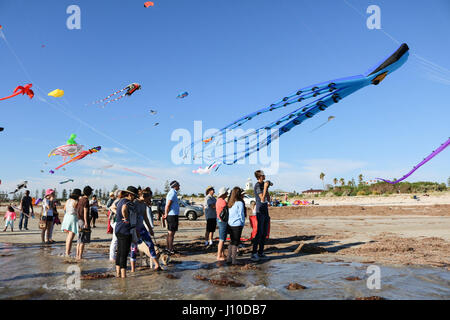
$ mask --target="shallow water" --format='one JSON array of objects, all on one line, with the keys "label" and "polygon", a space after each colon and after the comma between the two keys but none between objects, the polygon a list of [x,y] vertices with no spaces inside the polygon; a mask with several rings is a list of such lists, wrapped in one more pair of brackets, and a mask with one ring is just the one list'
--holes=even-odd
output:
[{"label": "shallow water", "polygon": [[[294,259],[275,259],[259,264],[260,270],[252,270],[242,271],[237,268],[225,266],[218,267],[216,263],[204,263],[188,257],[183,261],[169,266],[165,272],[157,273],[150,270],[139,271],[135,274],[128,273],[129,277],[125,280],[113,278],[92,280],[81,280],[81,289],[68,289],[67,282],[71,275],[68,271],[69,267],[79,266],[82,273],[101,272],[113,272],[113,265],[108,262],[106,254],[96,250],[88,250],[85,255],[86,260],[78,264],[67,264],[62,256],[64,249],[61,245],[51,247],[35,245],[0,244],[0,299],[192,299],[353,299],[357,297],[380,296],[389,299],[450,299],[450,273],[443,268],[391,267],[381,266],[381,290],[369,290],[366,285],[367,277],[366,270],[368,265],[353,262],[336,262],[320,263]],[[194,275],[201,275],[211,279],[219,279],[223,277],[242,283],[243,287],[233,288],[215,286],[208,282],[194,279]],[[296,282],[307,287],[306,290],[287,290],[286,286],[292,282]],[[344,280],[349,276],[362,278],[362,280],[352,281]],[[169,279],[165,276],[169,273],[175,275],[179,279]]]}]

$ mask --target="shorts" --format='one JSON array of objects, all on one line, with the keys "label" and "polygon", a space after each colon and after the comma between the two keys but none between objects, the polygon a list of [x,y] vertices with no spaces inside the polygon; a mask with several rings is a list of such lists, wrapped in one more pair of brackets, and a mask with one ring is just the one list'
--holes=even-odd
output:
[{"label": "shorts", "polygon": [[167,227],[168,231],[170,231],[174,232],[178,231],[179,217],[178,215],[168,215],[167,218]]},{"label": "shorts", "polygon": [[83,231],[84,227],[84,220],[79,219],[78,222],[78,243],[87,244],[85,243],[90,243],[90,239],[91,233],[90,231],[86,232],[87,231]]},{"label": "shorts", "polygon": [[226,241],[227,235],[227,226],[228,226],[227,222],[222,221],[219,219],[217,219],[217,224],[219,228],[219,240],[222,241]]},{"label": "shorts", "polygon": [[206,232],[215,232],[217,223],[217,218],[213,218],[211,219],[207,219],[206,230]]},{"label": "shorts", "polygon": [[93,218],[98,219],[98,211],[96,210],[92,210],[91,208],[91,212],[90,217]]}]

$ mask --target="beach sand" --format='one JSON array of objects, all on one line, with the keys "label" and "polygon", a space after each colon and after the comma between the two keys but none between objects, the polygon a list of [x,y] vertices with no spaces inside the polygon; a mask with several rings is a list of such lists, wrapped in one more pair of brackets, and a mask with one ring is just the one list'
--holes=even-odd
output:
[{"label": "beach sand", "polygon": [[[267,242],[266,249],[268,256],[275,259],[301,259],[319,262],[340,261],[351,261],[375,264],[398,265],[418,265],[444,268],[450,271],[450,193],[444,193],[427,197],[419,196],[420,200],[411,199],[411,195],[397,195],[389,197],[358,197],[312,198],[320,205],[270,208],[271,224],[270,238]],[[192,255],[204,262],[214,262],[216,257],[215,248],[204,249],[205,219],[202,217],[195,221],[180,219],[180,228],[175,237],[175,248],[181,253],[174,255],[173,259],[182,260]],[[37,218],[29,220],[29,231],[18,231],[18,219],[15,223],[15,231],[0,232],[0,242],[5,243],[40,244],[40,232]],[[100,209],[97,227],[92,232],[91,241],[86,250],[99,250],[107,256],[111,235],[106,234],[106,210]],[[155,236],[159,245],[164,248],[166,231],[156,221]],[[64,246],[65,234],[60,231],[60,226],[55,226],[54,238],[57,242],[53,246]],[[242,261],[249,262],[251,247],[248,240],[241,256]],[[248,238],[252,231],[247,220],[242,236]],[[5,212],[2,206],[0,212]]]}]

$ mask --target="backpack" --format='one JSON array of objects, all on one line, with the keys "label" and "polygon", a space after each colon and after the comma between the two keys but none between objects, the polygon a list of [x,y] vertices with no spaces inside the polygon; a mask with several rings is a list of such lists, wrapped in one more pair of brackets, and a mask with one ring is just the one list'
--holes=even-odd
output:
[{"label": "backpack", "polygon": [[229,216],[229,212],[228,205],[226,205],[223,209],[219,216],[222,221],[224,222],[228,222]]}]

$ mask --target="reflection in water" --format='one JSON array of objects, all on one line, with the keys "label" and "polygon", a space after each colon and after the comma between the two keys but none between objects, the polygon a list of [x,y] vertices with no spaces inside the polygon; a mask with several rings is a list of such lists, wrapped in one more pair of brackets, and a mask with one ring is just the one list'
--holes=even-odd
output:
[{"label": "reflection in water", "polygon": [[[244,270],[214,263],[208,263],[192,260],[172,264],[165,272],[157,273],[150,270],[139,271],[135,274],[128,273],[129,277],[125,279],[112,278],[93,280],[81,280],[81,289],[68,289],[67,280],[70,275],[67,271],[69,266],[79,266],[82,273],[103,272],[115,273],[113,266],[108,260],[106,254],[92,250],[86,251],[86,259],[79,263],[65,260],[62,256],[64,252],[63,246],[43,247],[39,245],[22,245],[0,244],[0,299],[191,299],[341,299],[350,299],[367,296],[381,296],[388,299],[450,299],[450,273],[441,268],[385,267],[381,266],[381,290],[369,290],[366,285],[367,276],[366,271],[367,266],[359,263],[318,263],[294,259],[282,260],[278,259],[259,264],[257,270]],[[211,279],[227,279],[244,284],[244,287],[235,288],[215,286],[208,282],[194,279],[198,275]],[[306,290],[287,290],[286,285],[295,282],[305,286]],[[349,281],[344,279],[350,277],[358,277],[363,280]],[[167,273],[173,274],[175,279],[166,278]]]}]

